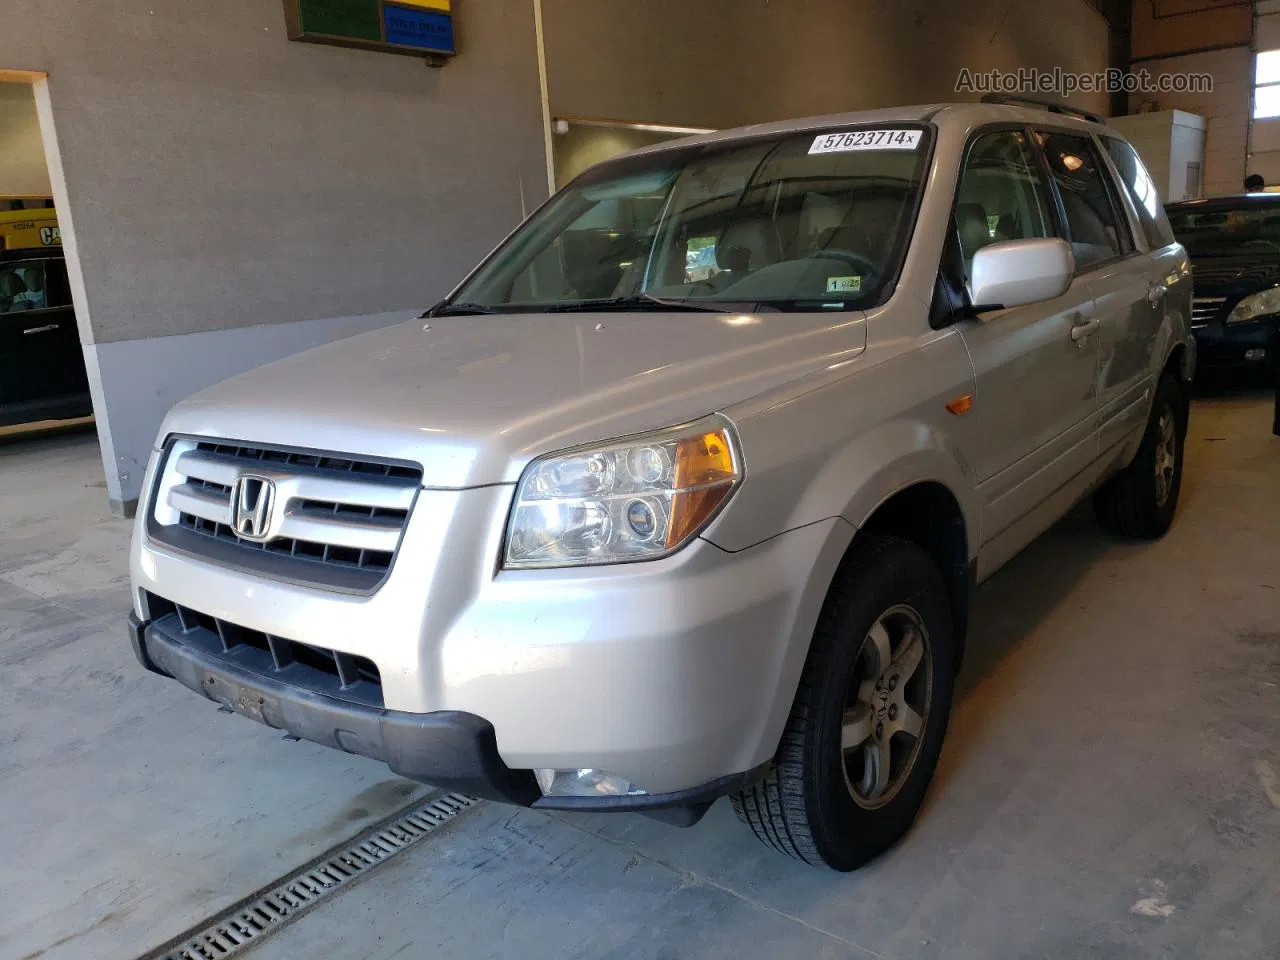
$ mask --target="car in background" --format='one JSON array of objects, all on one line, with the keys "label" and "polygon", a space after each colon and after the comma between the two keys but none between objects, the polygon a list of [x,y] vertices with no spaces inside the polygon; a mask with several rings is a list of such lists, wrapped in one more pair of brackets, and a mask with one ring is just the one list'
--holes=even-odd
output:
[{"label": "car in background", "polygon": [[81,418],[92,413],[86,369],[69,288],[65,260],[61,247],[0,251],[0,427],[37,421]]},{"label": "car in background", "polygon": [[1255,193],[1243,195],[1210,198],[1170,204],[1166,209],[1174,234],[1187,250],[1193,266],[1192,332],[1198,344],[1198,366],[1203,371],[1271,368],[1280,353],[1280,194]]}]

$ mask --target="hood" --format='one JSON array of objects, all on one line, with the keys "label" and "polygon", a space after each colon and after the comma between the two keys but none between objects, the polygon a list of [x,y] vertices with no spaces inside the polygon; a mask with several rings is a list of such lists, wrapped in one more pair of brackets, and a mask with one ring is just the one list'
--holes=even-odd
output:
[{"label": "hood", "polygon": [[516,481],[529,459],[568,447],[692,421],[862,352],[867,341],[864,314],[780,314],[648,313],[526,314],[445,317],[393,326],[329,344],[253,370],[197,394],[173,408],[161,431],[411,461],[423,465],[425,486],[455,488]]},{"label": "hood", "polygon": [[1196,295],[1231,296],[1241,296],[1274,286],[1280,282],[1280,255],[1273,253],[1267,255],[1223,257],[1192,257],[1194,291]]}]

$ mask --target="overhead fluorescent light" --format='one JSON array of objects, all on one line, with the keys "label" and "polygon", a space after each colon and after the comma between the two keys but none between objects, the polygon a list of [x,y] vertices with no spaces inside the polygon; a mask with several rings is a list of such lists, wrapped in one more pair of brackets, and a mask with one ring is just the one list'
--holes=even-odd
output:
[{"label": "overhead fluorescent light", "polygon": [[608,119],[572,116],[554,118],[553,124],[558,125],[562,123],[585,126],[638,130],[652,132],[691,135],[713,133],[716,128],[711,128],[655,123],[628,122]]}]

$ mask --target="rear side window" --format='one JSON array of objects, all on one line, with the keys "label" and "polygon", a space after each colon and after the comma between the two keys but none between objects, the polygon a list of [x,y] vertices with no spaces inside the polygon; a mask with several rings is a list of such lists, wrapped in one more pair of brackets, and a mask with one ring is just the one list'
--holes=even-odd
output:
[{"label": "rear side window", "polygon": [[1077,267],[1083,268],[1132,253],[1132,240],[1113,202],[1101,160],[1090,138],[1055,132],[1040,132],[1039,136],[1065,213],[1071,244]]},{"label": "rear side window", "polygon": [[984,246],[997,241],[1054,236],[1045,187],[1026,134],[1021,131],[999,131],[982,135],[975,140],[968,152],[961,175],[955,210],[955,227],[965,264],[966,276],[976,252]]},{"label": "rear side window", "polygon": [[1136,210],[1149,246],[1153,249],[1159,249],[1174,242],[1174,236],[1154,182],[1132,146],[1124,141],[1108,137],[1102,139]]}]

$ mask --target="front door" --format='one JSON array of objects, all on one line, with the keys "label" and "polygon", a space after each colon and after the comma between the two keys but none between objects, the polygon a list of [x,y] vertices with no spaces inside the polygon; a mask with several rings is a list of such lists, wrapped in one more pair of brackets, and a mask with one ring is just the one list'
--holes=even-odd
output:
[{"label": "front door", "polygon": [[[973,362],[976,379],[975,408],[982,430],[974,465],[983,506],[981,542],[986,545],[1007,534],[995,566],[1040,531],[1037,527],[1024,533],[1013,528],[1081,473],[1098,455],[1094,425],[1098,355],[1094,298],[1086,279],[1077,276],[1062,297],[1008,310],[990,311],[958,325]],[[967,152],[958,193],[955,223],[967,271],[977,250],[996,241],[1056,236],[1055,220],[1050,213],[1052,200],[1029,134],[1023,130],[1002,130],[980,135]]]}]

